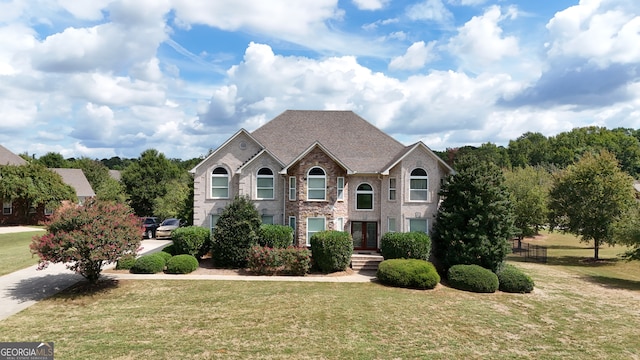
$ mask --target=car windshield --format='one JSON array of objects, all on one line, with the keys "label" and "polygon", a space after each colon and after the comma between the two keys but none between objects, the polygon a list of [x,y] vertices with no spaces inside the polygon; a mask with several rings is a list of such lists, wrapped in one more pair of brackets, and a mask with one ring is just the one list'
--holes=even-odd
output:
[{"label": "car windshield", "polygon": [[155,219],[151,218],[145,218],[144,223],[145,224],[154,224],[156,222]]},{"label": "car windshield", "polygon": [[167,219],[163,221],[161,225],[164,226],[168,226],[177,225],[179,224],[179,220],[177,219]]}]

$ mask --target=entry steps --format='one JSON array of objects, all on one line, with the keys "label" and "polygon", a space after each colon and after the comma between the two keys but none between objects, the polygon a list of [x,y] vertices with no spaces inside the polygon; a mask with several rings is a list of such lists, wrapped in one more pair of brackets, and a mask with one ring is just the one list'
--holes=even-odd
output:
[{"label": "entry steps", "polygon": [[375,254],[361,254],[353,253],[351,259],[351,268],[355,271],[377,271],[379,264],[385,259],[381,255]]}]

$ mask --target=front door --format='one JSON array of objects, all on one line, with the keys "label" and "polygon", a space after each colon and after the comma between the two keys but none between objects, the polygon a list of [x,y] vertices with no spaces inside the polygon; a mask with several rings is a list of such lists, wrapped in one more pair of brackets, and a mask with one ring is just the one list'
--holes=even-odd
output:
[{"label": "front door", "polygon": [[377,250],[377,222],[367,222],[353,221],[351,227],[351,232],[353,240],[353,245],[355,250]]}]

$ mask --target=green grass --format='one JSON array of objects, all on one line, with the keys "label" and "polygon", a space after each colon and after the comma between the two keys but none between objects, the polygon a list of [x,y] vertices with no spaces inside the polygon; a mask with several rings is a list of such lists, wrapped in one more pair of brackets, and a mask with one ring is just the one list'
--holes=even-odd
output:
[{"label": "green grass", "polygon": [[[640,293],[636,287],[640,264],[613,261],[606,265],[592,265],[579,259],[590,256],[589,251],[573,240],[551,234],[543,241],[559,246],[550,250],[550,264],[511,262],[534,278],[536,286],[532,294],[479,294],[455,290],[441,285],[434,290],[423,291],[386,287],[379,284],[181,280],[125,280],[118,282],[103,282],[104,287],[87,293],[78,287],[52,297],[0,322],[0,341],[54,341],[56,359],[102,358],[107,359],[173,358],[204,359],[226,358],[293,359],[401,359],[418,358],[441,359],[640,359],[640,319],[638,312]],[[610,278],[622,283],[615,286],[603,278]]]},{"label": "green grass", "polygon": [[39,258],[36,256],[31,254],[29,246],[34,235],[45,234],[41,231],[35,232],[14,233],[6,234],[0,234],[0,276],[13,272],[38,263]]}]

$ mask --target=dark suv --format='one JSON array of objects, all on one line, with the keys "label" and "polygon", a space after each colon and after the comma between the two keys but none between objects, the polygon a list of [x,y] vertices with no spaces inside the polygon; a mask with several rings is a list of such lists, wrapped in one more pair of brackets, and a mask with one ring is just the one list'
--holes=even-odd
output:
[{"label": "dark suv", "polygon": [[156,230],[160,225],[160,224],[157,217],[144,217],[143,220],[143,228],[144,226],[143,238],[149,238],[147,239],[155,238],[156,234]]}]

